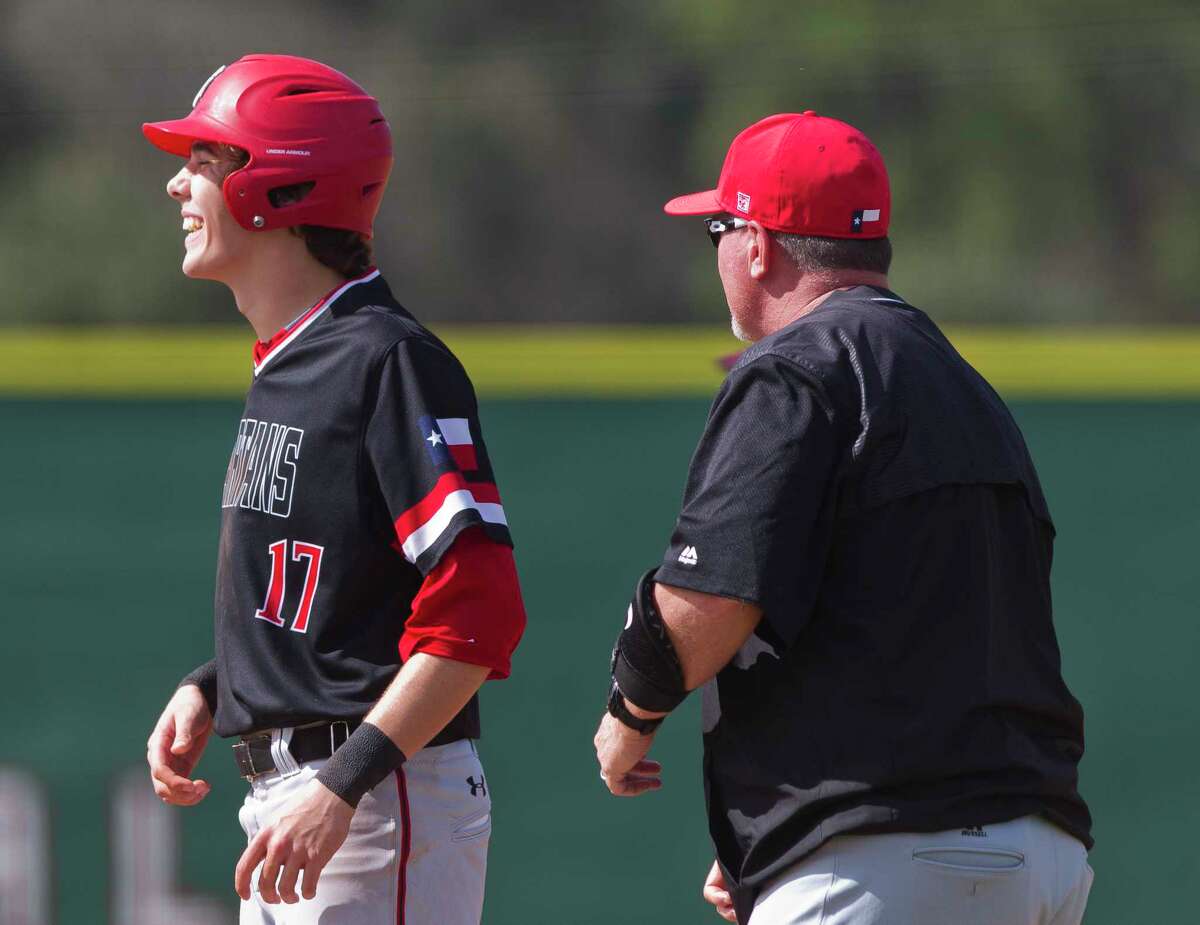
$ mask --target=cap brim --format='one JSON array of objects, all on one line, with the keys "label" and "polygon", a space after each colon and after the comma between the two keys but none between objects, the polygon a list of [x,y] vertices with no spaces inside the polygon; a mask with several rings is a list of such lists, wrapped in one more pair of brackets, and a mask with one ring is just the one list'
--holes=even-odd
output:
[{"label": "cap brim", "polygon": [[193,143],[200,141],[213,143],[226,141],[218,125],[203,117],[193,114],[181,119],[142,124],[143,135],[155,146],[169,153],[184,157],[190,157]]},{"label": "cap brim", "polygon": [[694,193],[676,197],[665,204],[663,208],[667,214],[681,216],[712,215],[726,211],[717,198],[717,189]]}]

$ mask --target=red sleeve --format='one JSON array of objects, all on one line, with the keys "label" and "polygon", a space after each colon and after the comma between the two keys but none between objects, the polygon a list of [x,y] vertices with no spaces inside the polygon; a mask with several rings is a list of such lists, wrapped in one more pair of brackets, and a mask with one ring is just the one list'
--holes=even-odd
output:
[{"label": "red sleeve", "polygon": [[461,532],[425,578],[416,596],[399,645],[401,657],[406,660],[416,653],[424,653],[491,668],[489,679],[505,679],[510,673],[510,660],[525,628],[526,618],[512,548],[489,538],[482,527],[475,526]]}]

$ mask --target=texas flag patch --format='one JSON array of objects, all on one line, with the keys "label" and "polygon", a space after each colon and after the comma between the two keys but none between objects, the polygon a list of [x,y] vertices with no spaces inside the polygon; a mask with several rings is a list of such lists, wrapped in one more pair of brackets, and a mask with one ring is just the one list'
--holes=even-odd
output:
[{"label": "texas flag patch", "polygon": [[476,452],[471,435],[469,418],[437,418],[427,415],[420,418],[419,424],[426,447],[435,466],[445,465],[452,460],[459,471],[468,472],[479,469]]}]

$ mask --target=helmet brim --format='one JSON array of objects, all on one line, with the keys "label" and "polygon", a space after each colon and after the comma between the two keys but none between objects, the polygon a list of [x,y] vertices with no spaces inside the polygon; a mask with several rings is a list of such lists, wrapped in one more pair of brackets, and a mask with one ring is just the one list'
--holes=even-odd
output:
[{"label": "helmet brim", "polygon": [[142,129],[144,136],[154,145],[162,150],[185,158],[190,157],[192,145],[197,142],[235,144],[227,138],[228,132],[223,130],[220,124],[197,113],[193,113],[182,119],[163,121],[143,124]]}]

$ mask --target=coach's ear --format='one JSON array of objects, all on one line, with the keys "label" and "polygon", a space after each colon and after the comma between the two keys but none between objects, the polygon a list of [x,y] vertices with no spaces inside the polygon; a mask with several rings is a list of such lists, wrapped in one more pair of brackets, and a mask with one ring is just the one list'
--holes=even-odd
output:
[{"label": "coach's ear", "polygon": [[747,268],[751,278],[760,281],[766,277],[770,270],[773,259],[773,250],[775,243],[765,229],[755,221],[751,221],[746,225],[747,235]]}]

